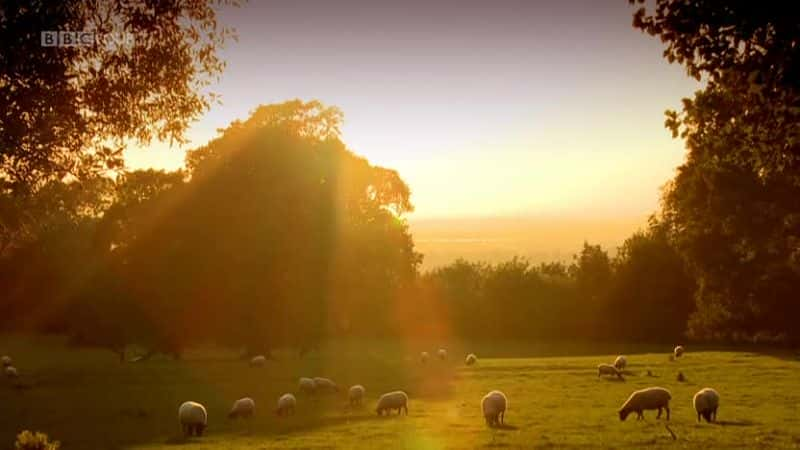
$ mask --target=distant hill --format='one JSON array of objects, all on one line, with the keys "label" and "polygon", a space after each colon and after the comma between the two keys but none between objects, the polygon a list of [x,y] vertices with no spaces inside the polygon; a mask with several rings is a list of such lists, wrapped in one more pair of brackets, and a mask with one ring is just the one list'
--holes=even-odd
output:
[{"label": "distant hill", "polygon": [[557,261],[569,262],[585,241],[603,246],[613,256],[619,245],[634,232],[646,225],[647,216],[614,219],[608,218],[593,219],[517,217],[424,219],[410,219],[410,224],[417,250],[425,255],[421,269],[426,270],[447,264],[459,258],[476,261],[497,262],[507,260],[515,256],[525,257],[533,263]]}]

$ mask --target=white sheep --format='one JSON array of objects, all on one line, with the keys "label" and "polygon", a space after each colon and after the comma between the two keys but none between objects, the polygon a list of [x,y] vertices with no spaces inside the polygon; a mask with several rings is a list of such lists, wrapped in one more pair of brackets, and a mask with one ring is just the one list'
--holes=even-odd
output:
[{"label": "white sheep", "polygon": [[250,367],[262,367],[265,365],[266,361],[266,357],[262,355],[258,355],[251,358],[250,363]]},{"label": "white sheep", "polygon": [[685,351],[683,346],[681,345],[679,345],[675,347],[673,352],[675,360],[676,359],[680,357],[684,354]]},{"label": "white sheep", "polygon": [[426,363],[429,359],[429,353],[424,351],[420,353],[420,362],[422,363]]},{"label": "white sheep", "polygon": [[314,377],[313,380],[315,388],[315,393],[316,391],[327,392],[339,392],[339,388],[337,384],[331,380],[327,378],[319,377]]},{"label": "white sheep", "polygon": [[191,401],[186,401],[179,408],[179,421],[185,435],[190,436],[193,434],[200,437],[207,426],[207,414],[206,409],[202,404]]},{"label": "white sheep", "polygon": [[361,385],[355,385],[350,387],[348,395],[349,401],[351,406],[361,405],[365,394],[365,388]]},{"label": "white sheep", "polygon": [[621,372],[613,365],[605,364],[600,364],[597,366],[598,370],[598,377],[605,375],[609,375],[618,377],[619,379],[623,379]]},{"label": "white sheep", "polygon": [[483,415],[488,426],[495,426],[504,423],[504,416],[507,406],[507,397],[503,392],[495,390],[490,392],[483,397],[481,404]]},{"label": "white sheep", "polygon": [[465,359],[465,364],[469,366],[473,365],[477,362],[477,358],[475,354],[470,353],[470,354],[467,355]]},{"label": "white sheep", "polygon": [[18,378],[19,376],[17,369],[14,367],[9,365],[4,368],[4,372],[7,378]]},{"label": "white sheep", "polygon": [[294,414],[297,401],[294,395],[290,393],[287,393],[278,398],[276,413],[279,416],[287,416],[291,414]]},{"label": "white sheep", "polygon": [[671,400],[671,393],[666,389],[659,387],[651,387],[633,392],[618,411],[620,420],[624,421],[631,412],[637,412],[637,420],[644,419],[643,410],[658,410],[657,418],[661,417],[662,409],[666,409],[666,417],[668,421],[670,417],[669,401]]},{"label": "white sheep", "polygon": [[711,388],[703,388],[694,395],[693,400],[693,405],[697,413],[697,421],[700,422],[702,416],[708,422],[716,421],[717,411],[719,404],[719,396],[718,392]]},{"label": "white sheep", "polygon": [[446,360],[447,358],[447,350],[446,350],[442,348],[438,350],[437,354],[441,361],[442,360]]},{"label": "white sheep", "polygon": [[313,378],[301,377],[298,384],[299,390],[301,392],[308,395],[313,395],[316,390],[316,386]]},{"label": "white sheep", "polygon": [[1,362],[3,367],[7,367],[12,365],[12,360],[10,356],[5,355],[1,357],[0,358],[0,364]]},{"label": "white sheep", "polygon": [[618,369],[619,370],[624,370],[627,365],[627,360],[625,356],[621,355],[615,359],[614,363],[614,367]]},{"label": "white sheep", "polygon": [[394,391],[382,395],[379,399],[376,408],[377,415],[383,415],[383,412],[390,414],[392,410],[396,409],[399,415],[403,409],[405,411],[405,415],[408,415],[408,397],[406,393],[402,391]]},{"label": "white sheep", "polygon": [[241,417],[242,418],[248,418],[253,416],[255,412],[255,401],[251,398],[247,397],[235,401],[230,412],[227,417],[233,419]]}]

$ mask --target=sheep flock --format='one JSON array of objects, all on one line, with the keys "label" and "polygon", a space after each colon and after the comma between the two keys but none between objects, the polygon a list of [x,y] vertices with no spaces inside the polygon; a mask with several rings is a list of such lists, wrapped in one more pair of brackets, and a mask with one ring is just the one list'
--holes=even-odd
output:
[{"label": "sheep flock", "polygon": [[[657,411],[657,420],[664,414],[667,421],[671,418],[670,402],[673,398],[672,392],[662,387],[654,386],[633,391],[617,410],[618,418],[623,421],[634,412],[638,420],[643,420],[645,411]],[[181,427],[186,436],[201,436],[208,425],[208,415],[205,406],[195,401],[187,401],[180,405],[178,414]],[[507,394],[498,390],[492,390],[480,400],[481,415],[489,427],[502,427],[505,423],[505,414],[509,404]],[[309,403],[306,407],[313,409],[319,395],[337,395],[340,391],[339,385],[328,377],[299,377],[297,385],[297,393],[305,395],[308,399],[302,402]],[[374,411],[378,415],[409,414],[409,395],[407,391],[400,389],[378,395]],[[704,419],[708,422],[715,422],[720,401],[720,395],[715,389],[706,387],[697,392],[692,399],[692,405],[697,414],[697,421]],[[628,366],[628,357],[619,354],[612,363],[602,363],[597,366],[598,377],[609,376],[624,381],[623,373]],[[235,401],[228,414],[228,418],[250,418],[256,414],[255,401],[249,396]],[[276,416],[287,418],[295,413],[299,401],[294,393],[286,393],[277,398]],[[352,409],[363,406],[367,391],[363,384],[353,384],[345,393],[348,406]],[[670,355],[670,360],[674,361],[686,354],[684,347],[678,345]],[[10,357],[5,356],[0,359],[8,375],[12,369],[17,374]],[[262,357],[255,357],[249,361],[250,367],[263,367],[267,360]],[[476,365],[477,359],[474,353],[468,353],[463,361],[466,366]],[[441,362],[447,361],[447,349],[441,348],[435,352]],[[419,360],[424,365],[430,361],[429,352],[421,351]],[[649,368],[646,375],[654,376]]]}]

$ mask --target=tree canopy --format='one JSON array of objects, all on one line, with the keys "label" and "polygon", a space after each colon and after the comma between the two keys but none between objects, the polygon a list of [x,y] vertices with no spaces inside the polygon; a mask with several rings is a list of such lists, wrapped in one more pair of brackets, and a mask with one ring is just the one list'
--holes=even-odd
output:
[{"label": "tree canopy", "polygon": [[[205,111],[216,97],[205,89],[224,67],[217,50],[234,34],[232,30],[218,24],[213,3],[205,2],[127,0],[95,1],[70,0],[54,2],[0,1],[0,167],[0,178],[7,183],[6,188],[21,192],[36,190],[47,182],[68,177],[83,179],[110,170],[119,170],[123,165],[122,151],[128,139],[147,145],[153,138],[182,142],[189,123]],[[41,32],[70,30],[94,33],[91,45],[67,46],[42,46]]]},{"label": "tree canopy", "polygon": [[697,282],[697,310],[690,324],[690,331],[696,338],[749,338],[759,337],[799,339],[800,335],[787,318],[795,316],[800,310],[793,288],[800,284],[800,202],[800,79],[800,14],[792,3],[774,3],[656,0],[654,12],[642,7],[634,14],[634,26],[660,38],[666,43],[665,58],[683,64],[690,75],[707,80],[706,86],[691,99],[684,99],[682,111],[668,111],[666,123],[676,137],[685,138],[688,157],[664,192],[661,216],[676,246],[684,256]]}]

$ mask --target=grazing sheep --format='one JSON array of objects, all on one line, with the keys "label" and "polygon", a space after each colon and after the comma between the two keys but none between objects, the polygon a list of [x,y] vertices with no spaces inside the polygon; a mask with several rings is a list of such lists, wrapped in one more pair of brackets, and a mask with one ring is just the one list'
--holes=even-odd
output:
[{"label": "grazing sheep", "polygon": [[299,387],[299,391],[305,394],[309,395],[313,395],[316,391],[316,387],[314,379],[309,378],[305,377],[301,377],[298,384]]},{"label": "grazing sheep", "polygon": [[1,362],[3,367],[7,367],[12,365],[12,361],[11,357],[5,355],[1,357],[0,358],[0,364]]},{"label": "grazing sheep", "polygon": [[234,403],[231,410],[228,415],[228,418],[233,419],[241,417],[242,418],[248,418],[253,416],[255,412],[255,404],[252,398],[247,397],[238,400]]},{"label": "grazing sheep", "polygon": [[429,356],[428,352],[423,351],[420,355],[420,361],[421,363],[425,363],[429,360]]},{"label": "grazing sheep", "polygon": [[361,405],[363,401],[363,398],[365,394],[365,388],[361,385],[355,385],[350,387],[348,396],[349,400],[351,406]]},{"label": "grazing sheep", "polygon": [[618,377],[619,379],[623,379],[621,372],[613,365],[605,364],[599,364],[597,368],[598,368],[598,377],[605,375],[609,375]]},{"label": "grazing sheep", "polygon": [[614,367],[618,369],[619,370],[624,370],[627,365],[627,360],[625,356],[620,355],[615,359],[614,363]]},{"label": "grazing sheep", "polygon": [[475,354],[470,353],[470,354],[467,355],[465,359],[465,364],[469,366],[473,365],[477,362],[477,358]]},{"label": "grazing sheep", "polygon": [[315,388],[315,391],[328,392],[339,392],[339,388],[337,384],[328,378],[316,377],[313,380]]},{"label": "grazing sheep", "polygon": [[697,421],[701,422],[701,415],[708,422],[716,421],[717,411],[719,404],[719,394],[713,388],[703,388],[694,395],[693,400],[693,405],[697,413]]},{"label": "grazing sheep", "polygon": [[441,361],[442,360],[446,360],[447,358],[447,352],[444,348],[438,350],[437,354]]},{"label": "grazing sheep", "polygon": [[294,414],[297,401],[294,395],[290,393],[286,393],[279,398],[277,404],[276,414],[279,416],[287,417]]},{"label": "grazing sheep", "polygon": [[18,378],[19,376],[17,369],[14,367],[9,365],[5,367],[4,372],[7,378]]},{"label": "grazing sheep", "polygon": [[262,355],[258,355],[253,357],[250,361],[250,367],[262,367],[265,365],[266,361],[266,357]]},{"label": "grazing sheep", "polygon": [[385,410],[388,416],[392,410],[396,409],[399,415],[402,409],[405,411],[405,415],[408,415],[408,397],[406,393],[402,391],[395,391],[381,395],[379,399],[376,408],[377,415],[382,415]]},{"label": "grazing sheep", "polygon": [[186,401],[179,408],[179,421],[185,435],[190,436],[194,434],[200,437],[207,426],[207,414],[206,409],[202,404],[191,401]]},{"label": "grazing sheep", "polygon": [[666,417],[668,421],[670,417],[669,401],[671,400],[671,393],[666,389],[659,387],[651,387],[633,392],[630,396],[618,411],[620,419],[623,422],[631,412],[637,412],[637,420],[644,419],[643,411],[658,409],[657,419],[661,417],[662,409],[666,409]]},{"label": "grazing sheep", "polygon": [[675,347],[673,353],[675,359],[679,358],[680,357],[684,354],[685,350],[683,346],[681,345],[679,345]]},{"label": "grazing sheep", "polygon": [[504,415],[507,405],[507,397],[503,392],[495,390],[490,392],[483,397],[481,404],[483,414],[487,424],[491,427],[504,423]]}]

